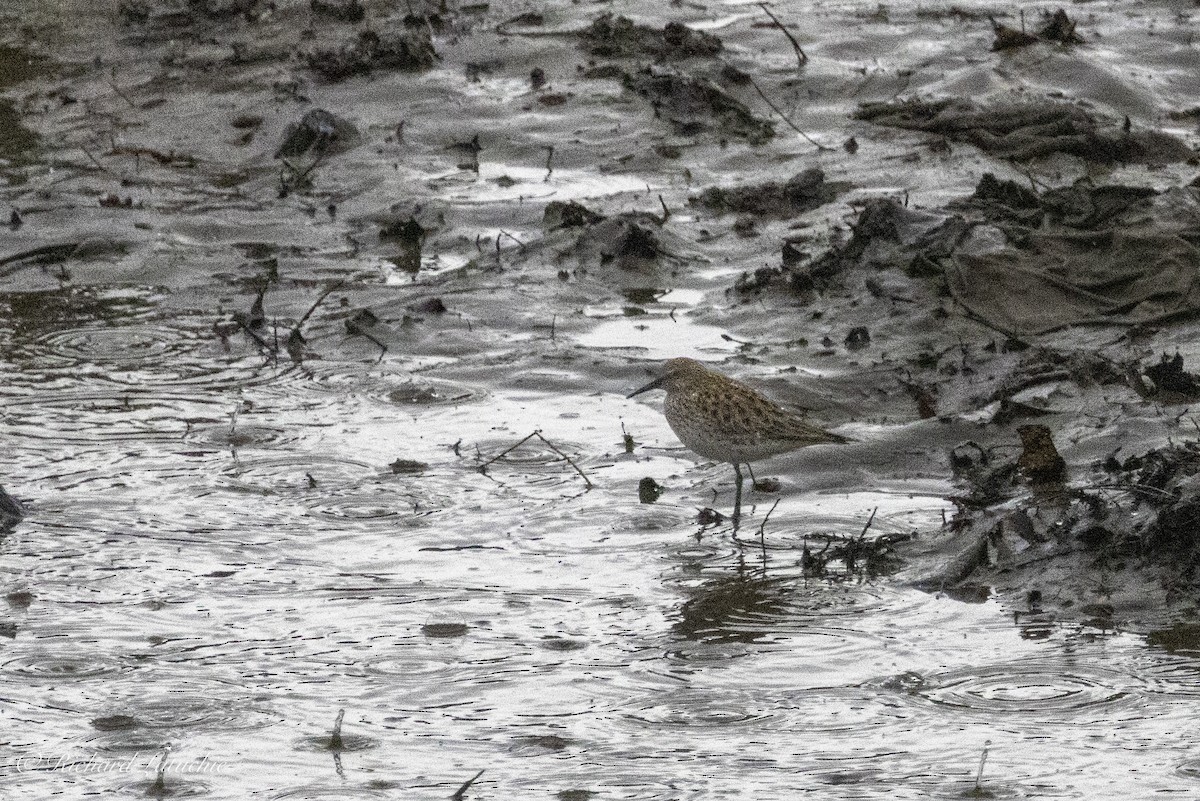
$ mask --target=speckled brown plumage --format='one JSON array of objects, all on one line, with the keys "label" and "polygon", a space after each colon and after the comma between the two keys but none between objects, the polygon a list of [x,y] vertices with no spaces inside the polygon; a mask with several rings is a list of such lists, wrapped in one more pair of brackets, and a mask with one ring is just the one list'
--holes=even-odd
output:
[{"label": "speckled brown plumage", "polygon": [[671,428],[687,448],[703,457],[737,466],[811,445],[848,442],[845,438],[811,425],[750,387],[687,358],[677,358],[666,361],[664,375],[629,396],[657,388],[667,391],[664,413]]}]

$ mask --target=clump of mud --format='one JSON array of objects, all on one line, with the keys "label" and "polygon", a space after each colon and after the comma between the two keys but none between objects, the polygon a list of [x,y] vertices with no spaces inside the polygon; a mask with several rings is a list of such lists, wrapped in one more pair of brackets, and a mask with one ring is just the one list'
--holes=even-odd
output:
[{"label": "clump of mud", "polygon": [[743,104],[731,96],[713,81],[680,73],[648,68],[623,77],[625,87],[645,98],[652,104],[657,114],[671,122],[679,135],[694,135],[714,127],[724,135],[743,139],[752,144],[762,144],[775,136],[773,124],[756,116]]},{"label": "clump of mud", "polygon": [[717,211],[761,215],[797,215],[816,208],[835,199],[847,187],[826,181],[824,170],[814,167],[802,171],[783,183],[774,182],[738,187],[710,187],[697,196],[690,199],[690,203]]},{"label": "clump of mud", "polygon": [[1106,124],[1078,106],[1063,101],[1043,100],[982,106],[960,99],[915,100],[864,103],[855,114],[855,118],[881,125],[938,134],[949,140],[969,143],[996,157],[1025,161],[1059,152],[1102,164],[1129,163],[1164,164],[1195,159],[1196,153],[1178,138],[1155,130],[1133,130],[1128,122]]},{"label": "clump of mud", "polygon": [[606,13],[597,18],[581,35],[581,46],[591,55],[608,58],[649,57],[657,60],[678,59],[694,57],[711,57],[722,51],[723,45],[719,38],[709,33],[695,30],[677,22],[670,22],[661,30],[638,25],[625,17]]},{"label": "clump of mud", "polygon": [[361,31],[354,40],[340,48],[314,51],[306,59],[308,67],[330,82],[338,82],[357,75],[365,75],[377,70],[421,71],[432,68],[438,59],[432,43],[430,26],[421,18],[408,18],[401,30],[380,33],[373,30]]},{"label": "clump of mud", "polygon": [[1015,596],[1032,593],[1038,607],[1072,617],[1082,608],[1105,608],[1112,615],[1143,619],[1194,606],[1200,589],[1200,541],[1194,536],[1200,521],[1200,443],[1190,442],[1166,446],[1120,461],[1111,456],[1082,482],[1068,483],[1065,463],[1057,454],[1046,426],[1021,426],[1024,447],[1019,456],[1005,448],[985,449],[973,444],[959,446],[952,461],[964,493],[955,500],[960,509],[948,525],[962,549],[935,572],[916,582],[925,589],[953,591],[971,586],[989,585]]}]

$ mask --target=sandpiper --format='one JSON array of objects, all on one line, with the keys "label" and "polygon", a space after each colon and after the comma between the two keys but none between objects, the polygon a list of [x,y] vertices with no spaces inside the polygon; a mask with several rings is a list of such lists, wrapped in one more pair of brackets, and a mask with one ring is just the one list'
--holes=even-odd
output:
[{"label": "sandpiper", "polygon": [[626,396],[630,398],[647,391],[660,388],[666,392],[664,414],[671,428],[685,446],[704,458],[733,464],[736,477],[735,517],[739,514],[743,479],[741,465],[811,445],[845,443],[851,440],[813,426],[752,388],[713,370],[690,358],[675,358],[666,362],[662,376]]}]

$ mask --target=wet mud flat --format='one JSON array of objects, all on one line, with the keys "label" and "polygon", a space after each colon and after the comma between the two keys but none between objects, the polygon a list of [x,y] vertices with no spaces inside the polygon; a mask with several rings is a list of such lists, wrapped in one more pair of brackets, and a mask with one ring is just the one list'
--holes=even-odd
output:
[{"label": "wet mud flat", "polygon": [[[286,798],[549,794],[561,798],[795,794],[899,798],[1111,793],[1114,786],[1190,793],[1199,774],[1186,711],[1195,696],[1197,398],[1197,61],[1193,19],[1174,4],[1091,3],[1080,7],[896,4],[686,6],[227,0],[123,1],[108,9],[20,1],[0,15],[0,322],[0,486],[0,672],[12,679],[18,745],[2,756],[21,789]],[[672,356],[692,356],[759,387],[857,441],[764,461],[740,523],[731,521],[732,472],[682,451],[654,405],[624,399]]]}]

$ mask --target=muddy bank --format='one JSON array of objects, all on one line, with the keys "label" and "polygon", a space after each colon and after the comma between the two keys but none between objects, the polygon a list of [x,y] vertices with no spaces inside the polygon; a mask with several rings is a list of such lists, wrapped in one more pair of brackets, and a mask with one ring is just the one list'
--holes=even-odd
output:
[{"label": "muddy bank", "polygon": [[[1009,456],[1020,451],[1019,425],[1045,423],[1070,468],[1066,488],[1090,493],[1110,455],[1122,466],[1190,435],[1169,381],[1146,379],[1164,351],[1191,365],[1197,247],[1194,104],[1180,80],[1195,57],[1169,34],[1137,28],[1124,58],[1143,66],[1135,75],[1101,45],[1134,25],[1120,8],[1079,21],[1050,15],[1021,39],[1019,19],[915,7],[815,17],[810,28],[753,7],[719,15],[694,9],[650,19],[634,7],[588,16],[567,7],[532,12],[482,4],[246,2],[126,3],[58,44],[64,21],[29,10],[30,42],[0,56],[21,67],[6,95],[19,128],[4,166],[9,220],[0,265],[7,316],[4,344],[23,391],[36,394],[46,356],[98,352],[123,388],[206,373],[281,386],[382,383],[399,397],[476,399],[507,391],[619,397],[665,356],[697,355],[800,401],[833,425],[857,426],[863,445],[839,463],[817,455],[779,461],[786,502],[808,491],[894,491],[909,484],[954,493],[952,451],[966,439]],[[926,540],[977,552],[980,537],[995,537],[997,504],[1022,503],[1016,473],[1011,495],[961,510],[945,531],[923,531]],[[135,341],[177,356],[179,364],[125,366],[110,343],[124,327]],[[644,423],[633,458],[652,462],[671,441],[659,423]],[[937,584],[1002,583],[1001,559]],[[942,43],[931,61],[895,46],[913,37]],[[909,545],[910,574],[933,572],[935,558]],[[602,414],[614,433],[631,411],[608,404]],[[805,524],[783,504],[772,522],[789,530]],[[1074,607],[1100,601],[1080,577]],[[1134,553],[1146,563],[1179,555],[1150,548]],[[459,430],[426,433],[431,441],[463,442]],[[591,455],[602,462],[621,439],[616,433]],[[611,489],[622,502],[636,498],[635,483]],[[428,465],[429,452],[387,458]]]}]

